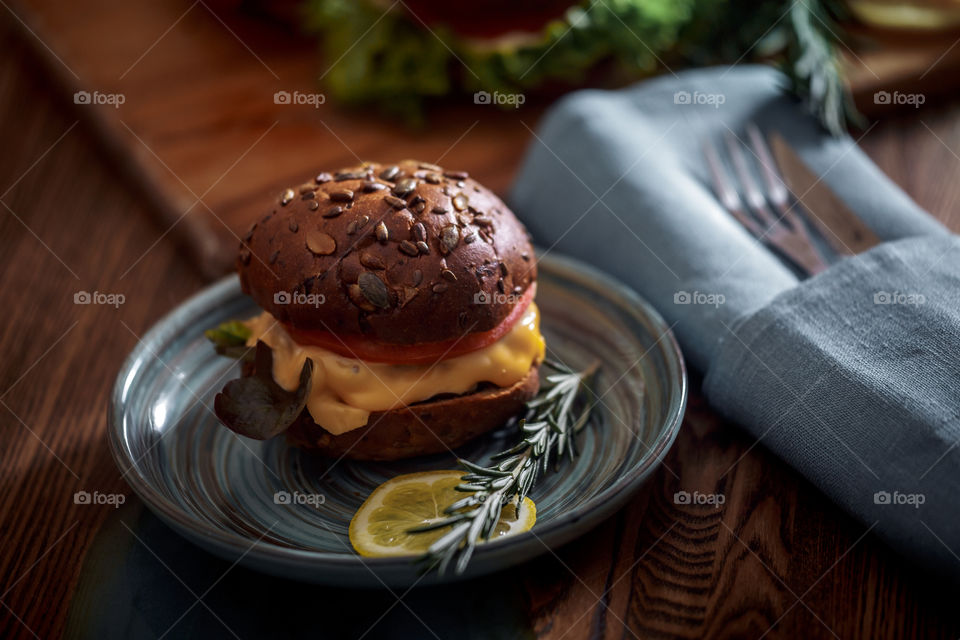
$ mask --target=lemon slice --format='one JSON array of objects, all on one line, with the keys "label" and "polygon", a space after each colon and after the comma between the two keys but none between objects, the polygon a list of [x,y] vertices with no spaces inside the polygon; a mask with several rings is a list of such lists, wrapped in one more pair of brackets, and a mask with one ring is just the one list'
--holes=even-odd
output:
[{"label": "lemon slice", "polygon": [[[408,474],[395,477],[376,488],[360,507],[350,523],[349,538],[355,550],[362,556],[375,557],[421,555],[432,543],[450,530],[450,526],[414,534],[408,533],[409,529],[445,519],[445,508],[470,494],[454,490],[465,472],[441,470]],[[536,505],[526,496],[518,512],[515,502],[505,505],[491,539],[513,535],[532,529],[536,519]]]}]

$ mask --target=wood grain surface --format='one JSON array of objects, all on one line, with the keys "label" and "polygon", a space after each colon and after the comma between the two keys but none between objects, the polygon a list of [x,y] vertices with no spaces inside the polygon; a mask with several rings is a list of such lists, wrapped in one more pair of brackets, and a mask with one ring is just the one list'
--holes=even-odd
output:
[{"label": "wood grain surface", "polygon": [[[0,304],[9,316],[0,337],[0,487],[0,638],[60,637],[85,556],[112,508],[73,503],[76,490],[131,494],[112,463],[104,433],[107,395],[123,358],[150,324],[204,284],[204,269],[153,216],[149,192],[128,180],[115,152],[102,153],[96,124],[81,118],[45,62],[37,60],[36,43],[23,45],[16,19],[6,9],[0,24],[5,51],[0,60],[0,191],[0,243],[4,264]],[[938,583],[916,571],[763,448],[706,408],[694,379],[689,415],[662,469],[630,505],[598,529],[555,553],[497,576],[527,613],[512,638],[956,638],[960,633],[955,586]],[[960,105],[929,106],[873,128],[861,143],[879,165],[925,207],[957,231],[960,221],[955,205],[960,195]],[[479,133],[468,133],[450,153],[479,178],[503,189],[516,157],[503,158],[527,145],[529,133],[519,124],[499,126],[494,117]],[[381,123],[376,135],[359,131],[349,147],[407,155],[444,152],[474,120],[462,120],[407,153],[412,135]],[[237,206],[245,206],[266,183],[272,190],[298,176],[302,167],[281,154],[228,176]],[[217,153],[203,145],[206,130],[236,126],[236,116],[226,113],[221,120],[169,131],[149,142],[157,146],[183,135],[196,141],[196,154]],[[724,493],[722,508],[676,505],[673,496],[679,490]],[[345,599],[373,624],[390,601],[358,593]],[[124,294],[120,307],[73,304],[77,291]],[[342,144],[329,142],[314,151],[318,165],[337,164],[352,157]],[[342,113],[335,130],[363,130],[371,115]],[[198,195],[217,179],[216,173],[188,177]],[[212,17],[195,29],[223,29]],[[226,169],[238,154],[222,150]],[[100,43],[106,65],[113,43]],[[284,616],[311,615],[294,609]],[[150,119],[149,107],[138,117]]]}]

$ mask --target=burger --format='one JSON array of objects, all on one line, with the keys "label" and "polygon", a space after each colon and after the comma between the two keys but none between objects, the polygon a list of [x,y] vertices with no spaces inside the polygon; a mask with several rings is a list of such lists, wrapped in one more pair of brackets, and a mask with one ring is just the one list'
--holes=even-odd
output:
[{"label": "burger", "polygon": [[222,424],[243,435],[263,439],[283,434],[293,443],[329,456],[368,460],[391,460],[450,450],[518,416],[538,389],[545,344],[539,330],[539,312],[534,301],[537,270],[529,234],[501,199],[464,173],[410,160],[392,164],[369,163],[334,173],[323,172],[298,187],[284,190],[270,212],[243,237],[236,264],[242,289],[262,309],[255,317],[225,324],[207,333],[220,352],[244,360],[241,379],[230,381],[215,398],[214,409]]}]

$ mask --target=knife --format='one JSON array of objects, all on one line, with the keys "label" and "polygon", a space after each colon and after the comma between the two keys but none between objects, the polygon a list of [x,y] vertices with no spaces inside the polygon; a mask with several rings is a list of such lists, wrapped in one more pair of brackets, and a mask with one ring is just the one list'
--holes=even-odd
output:
[{"label": "knife", "polygon": [[771,146],[778,166],[791,193],[809,214],[808,218],[818,229],[828,244],[839,254],[848,255],[858,254],[871,248],[882,241],[846,205],[826,184],[820,177],[813,173],[788,144],[779,133],[771,133],[770,138]]}]

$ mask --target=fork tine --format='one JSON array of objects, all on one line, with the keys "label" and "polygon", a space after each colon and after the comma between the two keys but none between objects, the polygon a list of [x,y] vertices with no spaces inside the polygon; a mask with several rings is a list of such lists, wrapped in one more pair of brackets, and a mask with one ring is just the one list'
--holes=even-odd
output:
[{"label": "fork tine", "polygon": [[732,186],[732,180],[720,160],[717,150],[709,140],[704,140],[703,149],[713,180],[714,189],[723,207],[729,211],[748,231],[758,238],[762,235],[762,231],[757,223],[746,213],[742,202],[737,192]]},{"label": "fork tine", "polygon": [[778,222],[769,207],[765,196],[757,184],[748,166],[741,142],[728,130],[724,136],[735,171],[745,192],[745,198],[751,209],[768,229]]},{"label": "fork tine", "polygon": [[737,175],[745,192],[745,196],[753,211],[761,221],[768,225],[764,233],[763,240],[777,248],[799,268],[809,275],[818,273],[824,269],[826,265],[811,241],[805,227],[798,220],[796,224],[789,226],[781,221],[792,214],[791,209],[786,203],[785,194],[782,209],[778,208],[779,218],[774,215],[768,204],[768,196],[760,189],[751,172],[745,154],[751,149],[734,136],[729,130],[726,139]]},{"label": "fork tine", "polygon": [[778,207],[789,203],[789,193],[773,159],[770,151],[757,125],[751,122],[745,128],[752,147],[758,158],[771,202]]},{"label": "fork tine", "polygon": [[[809,223],[811,227],[818,230],[820,235],[835,252],[841,255],[853,255],[854,252],[829,229],[820,218],[795,195],[792,206],[790,199],[791,192],[788,188],[775,160],[773,159],[770,147],[759,129],[754,123],[750,123],[747,128],[751,143],[763,163],[765,175],[769,173],[768,183],[771,187],[771,200],[783,217],[787,219],[794,229],[808,237],[810,233],[801,221]],[[777,184],[776,195],[772,194],[774,190],[773,183]]]},{"label": "fork tine", "polygon": [[759,161],[767,188],[770,200],[781,215],[795,230],[805,236],[810,237],[807,229],[801,220],[803,216],[799,206],[799,201],[791,207],[789,192],[773,158],[771,152],[758,127],[753,123],[749,123],[746,128],[748,137]]}]

